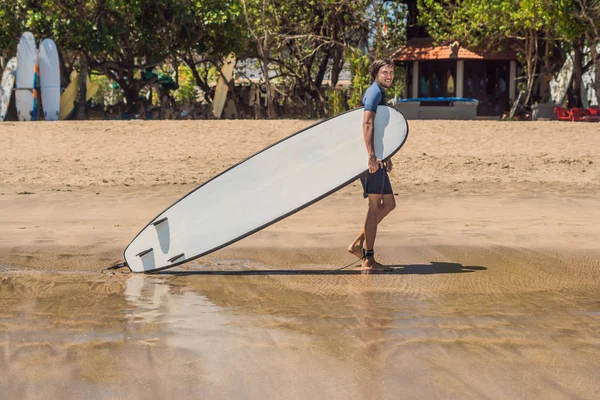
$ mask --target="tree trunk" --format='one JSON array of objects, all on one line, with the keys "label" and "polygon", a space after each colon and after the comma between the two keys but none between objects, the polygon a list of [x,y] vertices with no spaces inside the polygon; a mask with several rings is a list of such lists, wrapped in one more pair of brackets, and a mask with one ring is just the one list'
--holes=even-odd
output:
[{"label": "tree trunk", "polygon": [[547,30],[545,33],[545,42],[543,58],[543,69],[542,73],[540,77],[540,99],[539,103],[547,103],[551,100],[550,87],[550,82],[553,76],[552,71],[552,67],[550,59],[551,44],[550,35]]},{"label": "tree trunk", "polygon": [[87,81],[88,67],[87,58],[85,54],[81,52],[80,57],[80,70],[78,80],[78,93],[77,98],[75,104],[75,120],[85,120],[88,118],[87,111]]},{"label": "tree trunk", "polygon": [[136,114],[138,110],[137,108],[140,101],[139,97],[140,85],[140,81],[133,79],[133,69],[117,69],[104,65],[102,68],[106,76],[118,83],[119,86],[123,92],[126,102],[126,111],[132,114]]},{"label": "tree trunk", "polygon": [[267,111],[268,119],[272,119],[275,114],[272,96],[271,95],[271,84],[270,79],[268,75],[269,71],[268,66],[268,62],[266,54],[263,51],[263,62],[262,60],[263,67],[263,71],[267,93],[266,95],[267,101]]},{"label": "tree trunk", "polygon": [[522,105],[527,105],[530,101],[532,93],[535,80],[535,75],[537,67],[537,61],[538,57],[537,48],[537,40],[535,31],[530,31],[532,32],[528,32],[525,45],[525,49],[527,70],[527,82],[525,96],[522,101]]},{"label": "tree trunk", "polygon": [[[264,41],[261,46],[259,43],[259,52],[262,56],[262,66],[265,82],[266,87],[267,111],[268,119],[272,119],[275,115],[273,101],[271,94],[271,84],[269,75],[268,58],[268,50],[264,50],[269,48],[268,35],[268,31],[269,30],[265,29],[264,37]],[[266,23],[264,12],[265,12],[266,2],[263,2],[263,12],[262,16],[263,24],[267,24]]]},{"label": "tree trunk", "polygon": [[600,54],[597,49],[597,47],[600,43],[599,42],[593,43],[593,41],[590,47],[593,65],[594,65],[594,85],[596,100],[600,107]]},{"label": "tree trunk", "polygon": [[175,61],[172,64],[175,70],[175,82],[179,87],[179,63]]},{"label": "tree trunk", "polygon": [[573,107],[582,107],[581,90],[582,85],[583,65],[583,49],[584,41],[580,38],[573,41],[574,55],[574,73],[572,85],[572,92],[573,104],[570,105]]},{"label": "tree trunk", "polygon": [[210,94],[211,89],[207,82],[200,76],[194,62],[193,63],[193,58],[184,58],[183,60],[185,64],[189,67],[195,80],[197,86],[203,90],[205,99],[208,102],[212,102],[212,98]]},{"label": "tree trunk", "polygon": [[331,50],[327,50],[329,51],[326,51],[322,60],[321,61],[315,80],[315,86],[319,89],[321,88],[324,78],[329,62],[330,58]]},{"label": "tree trunk", "polygon": [[136,114],[139,100],[139,92],[138,87],[128,86],[126,82],[121,81],[119,84],[124,93],[125,98],[127,102],[127,111],[133,114]]},{"label": "tree trunk", "polygon": [[264,33],[262,38],[259,38],[257,34],[252,30],[246,7],[246,1],[242,0],[243,7],[247,25],[256,43],[257,48],[262,71],[264,76],[267,93],[266,97],[267,101],[267,110],[268,118],[271,119],[274,115],[273,100],[271,94],[271,82],[268,74],[269,70],[268,64],[269,52],[269,32],[267,27],[269,23],[266,19],[266,11],[268,3],[268,0],[263,0],[261,14],[261,20]]},{"label": "tree trunk", "polygon": [[331,76],[331,85],[334,89],[337,85],[339,80],[339,76],[343,67],[344,60],[343,59],[343,49],[337,47],[334,51],[333,62]]},{"label": "tree trunk", "polygon": [[62,50],[58,47],[59,66],[61,87],[66,88],[70,83],[70,76],[73,69],[72,63],[68,67],[65,59],[65,55]]},{"label": "tree trunk", "polygon": [[271,94],[271,84],[269,74],[268,60],[269,54],[269,32],[267,28],[266,14],[265,14],[267,6],[267,0],[263,0],[261,16],[264,29],[264,35],[262,44],[258,39],[257,44],[259,48],[259,53],[262,57],[262,66],[265,82],[266,87],[267,111],[268,119],[272,119],[275,114],[274,109],[273,100]]}]

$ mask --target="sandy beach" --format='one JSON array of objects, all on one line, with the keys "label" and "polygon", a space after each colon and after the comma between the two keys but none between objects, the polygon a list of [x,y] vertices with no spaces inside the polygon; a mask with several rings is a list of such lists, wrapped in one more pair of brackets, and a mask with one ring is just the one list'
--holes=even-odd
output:
[{"label": "sandy beach", "polygon": [[183,195],[226,168],[315,121],[102,121],[57,123],[2,123],[0,129],[0,273],[0,391],[8,398],[186,398],[475,399],[591,399],[600,397],[600,185],[600,125],[583,123],[467,121],[411,121],[407,144],[394,158],[393,184],[398,208],[381,224],[375,250],[380,261],[395,268],[391,274],[360,275],[346,249],[363,224],[366,207],[358,182],[283,221],[215,253],[159,275],[148,276],[102,270],[121,258],[124,248],[146,223]]}]

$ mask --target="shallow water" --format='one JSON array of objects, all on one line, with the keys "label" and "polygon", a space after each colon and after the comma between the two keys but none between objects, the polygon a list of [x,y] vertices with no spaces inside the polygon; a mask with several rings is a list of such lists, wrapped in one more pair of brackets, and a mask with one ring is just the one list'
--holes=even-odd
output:
[{"label": "shallow water", "polygon": [[446,279],[459,279],[432,265],[422,274],[401,273],[388,275],[364,275],[348,273],[277,272],[200,274],[193,271],[158,275],[5,272],[0,279],[0,390],[5,398],[231,398],[242,399],[287,398],[376,399],[495,398],[595,398],[600,392],[600,297],[597,292],[574,287],[551,290],[507,289],[506,281],[476,286],[497,266],[489,265],[477,268],[460,268],[462,284],[441,290]]}]

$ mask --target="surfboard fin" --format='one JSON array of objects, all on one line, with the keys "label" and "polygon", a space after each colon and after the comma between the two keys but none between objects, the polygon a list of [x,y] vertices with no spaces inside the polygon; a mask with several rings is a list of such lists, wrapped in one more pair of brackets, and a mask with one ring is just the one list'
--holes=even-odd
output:
[{"label": "surfboard fin", "polygon": [[158,226],[158,225],[167,221],[169,220],[167,219],[169,218],[165,217],[163,218],[162,218],[154,222],[153,223],[154,226]]},{"label": "surfboard fin", "polygon": [[138,257],[142,257],[147,254],[153,251],[153,248],[151,248],[146,250],[145,250],[141,252],[136,255]]},{"label": "surfboard fin", "polygon": [[183,253],[180,254],[175,256],[169,259],[168,262],[173,263],[176,261],[181,259],[185,257],[185,254]]}]

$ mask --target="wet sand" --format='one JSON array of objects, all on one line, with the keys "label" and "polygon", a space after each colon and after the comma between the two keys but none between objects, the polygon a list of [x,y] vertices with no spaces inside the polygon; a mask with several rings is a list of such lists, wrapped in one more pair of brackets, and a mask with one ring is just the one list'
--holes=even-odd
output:
[{"label": "wet sand", "polygon": [[[8,398],[167,398],[313,398],[354,399],[509,398],[593,399],[600,389],[597,377],[600,366],[600,301],[589,294],[600,292],[597,278],[583,288],[573,288],[580,279],[568,279],[555,288],[552,267],[569,268],[556,258],[543,259],[548,269],[539,271],[527,254],[508,254],[512,265],[499,263],[482,265],[435,264],[400,267],[393,274],[369,276],[349,272],[271,272],[251,262],[218,261],[218,266],[197,268],[203,272],[169,273],[159,276],[102,275],[81,273],[6,273],[0,281],[0,362],[3,366],[0,384]],[[551,287],[545,290],[531,290],[518,282],[529,281],[532,274]],[[582,264],[581,268],[598,270],[599,264]],[[473,257],[488,261],[490,256],[481,253]],[[208,268],[217,275],[205,275]]]},{"label": "wet sand", "polygon": [[150,276],[101,270],[120,258],[124,247],[150,219],[205,179],[308,123],[304,121],[230,122],[128,122],[116,123],[2,124],[0,134],[8,145],[0,148],[0,392],[4,398],[191,398],[474,399],[590,399],[600,397],[600,225],[600,136],[592,124],[414,121],[406,147],[396,157],[392,179],[398,207],[382,224],[375,249],[380,260],[395,270],[386,275],[362,275],[351,265],[355,260],[344,250],[360,229],[366,206],[356,183],[301,212],[227,248],[173,270]]}]

